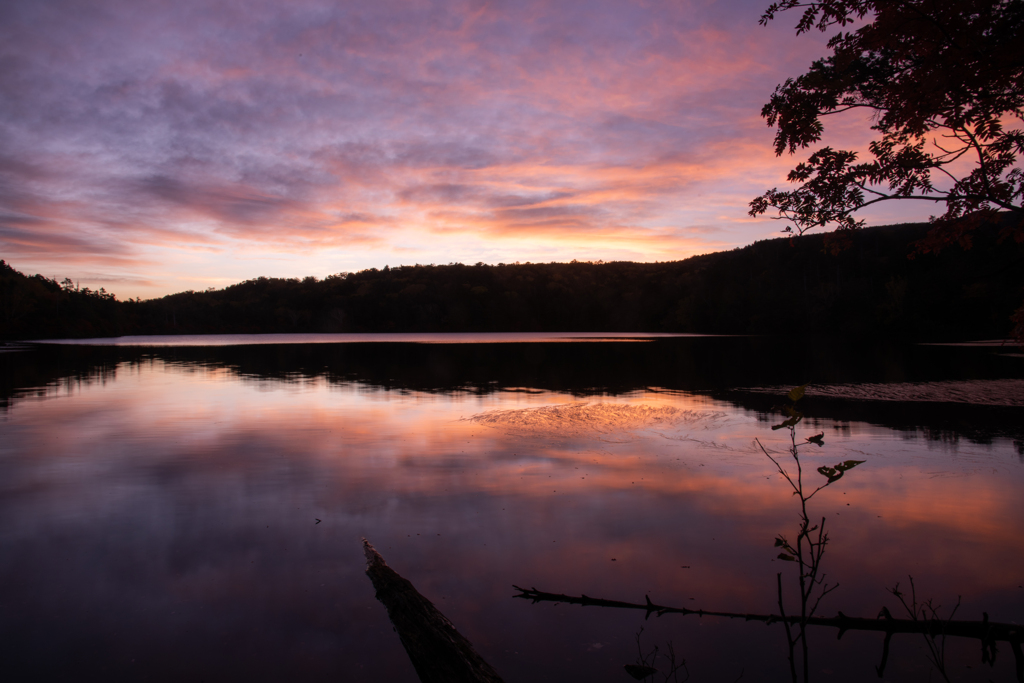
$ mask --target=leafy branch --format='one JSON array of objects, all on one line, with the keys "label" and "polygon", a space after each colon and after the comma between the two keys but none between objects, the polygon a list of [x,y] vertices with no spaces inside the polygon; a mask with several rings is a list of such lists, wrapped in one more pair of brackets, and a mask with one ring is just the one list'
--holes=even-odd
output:
[{"label": "leafy branch", "polygon": [[795,466],[795,471],[791,473],[765,447],[757,438],[756,444],[775,466],[800,501],[800,527],[794,543],[781,534],[774,539],[774,547],[781,549],[776,559],[797,564],[798,570],[800,609],[799,619],[793,625],[797,630],[795,634],[786,616],[783,595],[781,573],[777,574],[777,597],[786,632],[791,675],[794,682],[798,680],[794,648],[800,644],[804,682],[809,680],[808,645],[806,636],[808,620],[814,616],[823,598],[837,588],[839,583],[828,585],[825,574],[821,572],[822,560],[829,538],[825,529],[826,519],[822,517],[820,523],[812,524],[807,503],[820,491],[836,482],[849,470],[865,461],[847,460],[832,466],[820,466],[816,471],[827,479],[809,492],[805,485],[803,468],[799,455],[799,448],[808,445],[824,446],[824,433],[816,434],[798,444],[796,436],[796,427],[804,416],[796,404],[805,396],[807,384],[788,391],[787,398],[793,403],[780,408],[788,419],[772,427],[773,430],[788,429],[790,433],[789,453]]},{"label": "leafy branch", "polygon": [[[970,247],[969,233],[1001,210],[1012,214],[1000,237],[1024,242],[1024,174],[1017,161],[1024,152],[1024,130],[1005,125],[1014,119],[1024,121],[1024,63],[1019,46],[1024,40],[1024,7],[1018,2],[912,0],[896,3],[873,0],[782,1],[772,4],[759,21],[763,26],[784,10],[802,10],[796,29],[798,35],[815,28],[824,31],[869,19],[853,32],[838,32],[828,43],[831,55],[813,62],[807,72],[778,86],[760,114],[775,129],[775,155],[792,154],[822,140],[825,117],[856,109],[872,111],[872,129],[880,136],[869,144],[870,159],[860,161],[858,152],[822,147],[790,172],[787,180],[800,186],[787,192],[774,187],[750,202],[750,216],[776,212],[774,218],[791,222],[783,232],[799,234],[818,227],[833,226],[840,231],[857,229],[865,224],[853,214],[873,204],[904,199],[944,204],[945,208],[928,240],[918,244],[919,252],[936,251],[953,242]],[[964,168],[968,154],[974,163]]]}]

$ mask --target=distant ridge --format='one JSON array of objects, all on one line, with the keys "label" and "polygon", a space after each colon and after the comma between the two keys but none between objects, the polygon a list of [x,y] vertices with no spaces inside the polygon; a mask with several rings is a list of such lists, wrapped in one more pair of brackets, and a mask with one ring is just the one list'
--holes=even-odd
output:
[{"label": "distant ridge", "polygon": [[851,234],[851,247],[835,256],[825,248],[826,234],[764,240],[742,248],[663,263],[578,263],[403,266],[303,279],[256,278],[218,290],[179,293],[152,300],[122,302],[106,292],[79,291],[42,276],[25,276],[7,264],[0,264],[0,338],[7,340],[161,334],[332,332],[482,332],[491,331],[690,332],[735,334],[848,335],[883,335],[911,339],[944,340],[1004,338],[1011,332],[1010,316],[1024,301],[1024,244],[996,241],[996,228],[978,230],[972,250],[951,247],[938,254],[908,258],[912,243],[927,234],[929,224],[906,224],[863,229]]}]

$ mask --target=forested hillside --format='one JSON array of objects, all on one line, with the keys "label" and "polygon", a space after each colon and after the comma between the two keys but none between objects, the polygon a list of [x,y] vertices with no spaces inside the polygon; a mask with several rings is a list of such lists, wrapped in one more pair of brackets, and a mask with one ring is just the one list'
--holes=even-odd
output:
[{"label": "forested hillside", "polygon": [[68,278],[62,282],[39,275],[25,276],[0,259],[0,339],[9,340],[24,339],[88,337],[118,335],[133,327],[137,318],[136,302],[119,302],[115,295],[102,289],[97,291],[78,287]]},{"label": "forested hillside", "polygon": [[927,223],[865,229],[852,234],[852,246],[836,255],[825,248],[823,235],[767,240],[739,249],[664,263],[577,263],[473,265],[415,265],[338,274],[322,280],[257,278],[219,290],[180,293],[142,302],[119,302],[104,292],[80,291],[40,276],[26,277],[5,264],[0,274],[3,338],[18,339],[136,334],[302,332],[497,331],[611,331],[793,334],[798,336],[880,334],[913,339],[970,339],[1004,337],[1011,332],[1010,316],[1024,301],[1024,245],[1009,240],[997,244],[995,228],[977,233],[973,249],[949,248],[940,253],[908,257],[912,243],[927,233]]}]

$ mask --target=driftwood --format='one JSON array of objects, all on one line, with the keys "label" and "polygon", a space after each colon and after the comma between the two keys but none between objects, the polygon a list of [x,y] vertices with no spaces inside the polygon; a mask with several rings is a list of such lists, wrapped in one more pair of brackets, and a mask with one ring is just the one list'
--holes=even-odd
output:
[{"label": "driftwood", "polygon": [[471,644],[433,604],[416,590],[412,584],[389,567],[381,556],[367,540],[363,538],[364,550],[368,564],[366,572],[376,591],[376,598],[383,603],[407,653],[422,683],[503,683],[499,675],[473,648]]},{"label": "driftwood", "polygon": [[[1024,655],[1021,645],[1024,640],[1024,626],[990,621],[986,612],[982,621],[929,619],[894,619],[885,607],[876,619],[849,617],[840,612],[836,617],[809,617],[804,620],[808,626],[837,627],[839,639],[848,631],[869,631],[885,633],[883,659],[879,673],[883,670],[888,655],[889,641],[893,634],[919,634],[933,637],[942,636],[956,636],[980,640],[987,661],[994,660],[996,641],[1009,643],[1015,658],[1017,681],[1024,681]],[[720,617],[763,622],[767,625],[778,623],[799,624],[802,617],[714,611],[657,605],[645,596],[646,603],[635,603],[582,596],[572,596],[522,588],[514,585],[519,594],[512,597],[528,599],[534,602],[550,602],[626,609],[645,610],[647,619],[651,615],[676,614]]]}]

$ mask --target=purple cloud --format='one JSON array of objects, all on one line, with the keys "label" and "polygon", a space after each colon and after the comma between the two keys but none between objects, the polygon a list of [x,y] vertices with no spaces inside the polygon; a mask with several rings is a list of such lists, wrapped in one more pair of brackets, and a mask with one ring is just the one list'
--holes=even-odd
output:
[{"label": "purple cloud", "polygon": [[297,275],[318,267],[311,255],[350,246],[337,270],[380,265],[393,248],[424,262],[479,261],[482,253],[515,262],[527,239],[533,251],[571,259],[573,239],[597,258],[590,235],[614,235],[621,245],[633,230],[637,257],[681,257],[719,243],[708,226],[745,227],[723,243],[746,242],[774,231],[774,224],[745,222],[745,197],[761,192],[763,178],[779,178],[787,160],[773,160],[768,131],[756,113],[776,83],[804,67],[823,41],[811,36],[795,47],[790,26],[757,27],[762,2],[386,2],[368,3],[183,0],[141,3],[10,0],[0,5],[0,248],[5,258],[23,268],[64,263],[122,279],[173,283],[173,277],[151,271],[162,260],[198,279],[217,276],[216,262],[189,261],[186,250],[215,250],[233,259],[283,259]]}]

